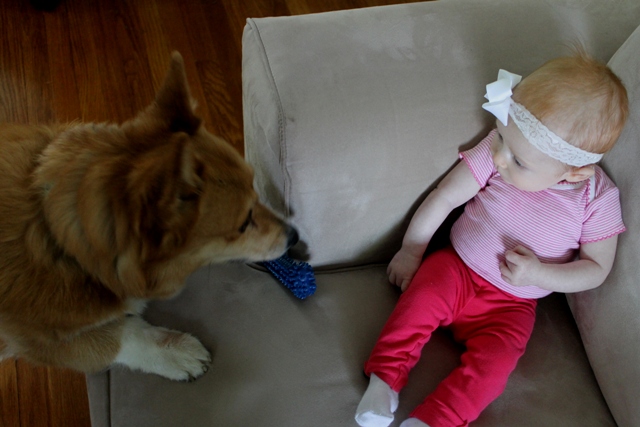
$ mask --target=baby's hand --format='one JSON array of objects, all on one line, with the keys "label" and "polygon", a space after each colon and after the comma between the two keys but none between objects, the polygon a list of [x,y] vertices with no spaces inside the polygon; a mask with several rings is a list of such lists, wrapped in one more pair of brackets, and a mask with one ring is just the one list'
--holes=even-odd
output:
[{"label": "baby's hand", "polygon": [[500,270],[502,275],[502,279],[514,286],[533,286],[536,282],[536,278],[542,264],[536,256],[534,252],[522,246],[518,245],[512,250],[505,251],[505,262],[500,263]]},{"label": "baby's hand", "polygon": [[388,267],[387,272],[390,282],[395,285],[400,287],[403,292],[407,289],[409,285],[420,265],[422,260],[422,256],[416,256],[402,249],[394,256],[394,257]]}]

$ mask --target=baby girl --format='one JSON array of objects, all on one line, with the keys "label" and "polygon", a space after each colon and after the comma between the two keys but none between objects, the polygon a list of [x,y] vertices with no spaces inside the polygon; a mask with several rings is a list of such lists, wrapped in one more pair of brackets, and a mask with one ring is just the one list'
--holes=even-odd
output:
[{"label": "baby girl", "polygon": [[[579,292],[600,286],[610,272],[616,252],[617,234],[624,232],[618,190],[597,163],[614,145],[629,113],[625,88],[609,68],[579,50],[572,56],[551,60],[520,82],[520,76],[500,70],[497,81],[487,86],[485,109],[497,116],[496,128],[475,147],[460,154],[461,161],[426,198],[413,217],[399,250],[388,267],[389,280],[404,291],[364,367],[371,381],[357,409],[356,420],[363,427],[388,426],[398,405],[398,395],[433,331],[440,326],[450,328],[455,339],[466,346],[459,366],[413,411],[400,427],[441,427],[468,426],[504,390],[508,378],[525,349],[533,329],[537,299],[554,292]],[[451,230],[451,246],[422,259],[431,237],[453,209],[467,202],[466,208]]]}]

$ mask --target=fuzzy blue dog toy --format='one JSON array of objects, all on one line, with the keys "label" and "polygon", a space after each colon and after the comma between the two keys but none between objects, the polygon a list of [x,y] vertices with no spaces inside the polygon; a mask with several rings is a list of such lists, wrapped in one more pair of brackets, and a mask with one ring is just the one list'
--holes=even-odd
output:
[{"label": "fuzzy blue dog toy", "polygon": [[259,263],[269,270],[271,274],[287,288],[298,298],[302,300],[313,294],[316,290],[316,283],[314,273],[312,268],[308,263],[294,260],[286,254],[276,260]]}]

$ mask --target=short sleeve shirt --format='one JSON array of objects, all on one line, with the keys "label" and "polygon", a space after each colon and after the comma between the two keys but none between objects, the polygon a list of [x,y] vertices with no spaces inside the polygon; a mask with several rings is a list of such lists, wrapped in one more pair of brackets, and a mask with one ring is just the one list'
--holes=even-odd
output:
[{"label": "short sleeve shirt", "polygon": [[481,188],[478,194],[468,202],[463,213],[453,226],[451,233],[452,245],[468,267],[499,288],[511,294],[525,298],[541,298],[552,292],[536,287],[515,287],[503,281],[499,268],[506,251],[521,245],[533,251],[542,263],[568,263],[574,259],[581,244],[600,241],[614,236],[627,230],[622,220],[619,192],[616,186],[599,166],[594,166],[595,174],[591,179],[576,183],[562,182],[548,189],[537,192],[522,191],[504,181],[494,166],[491,150],[491,143],[496,131],[492,131],[486,138],[473,148],[460,154],[460,158],[467,164]]}]

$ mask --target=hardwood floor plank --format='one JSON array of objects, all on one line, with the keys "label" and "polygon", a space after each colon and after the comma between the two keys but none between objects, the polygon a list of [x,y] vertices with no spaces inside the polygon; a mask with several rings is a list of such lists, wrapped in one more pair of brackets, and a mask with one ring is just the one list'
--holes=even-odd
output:
[{"label": "hardwood floor plank", "polygon": [[18,360],[16,364],[17,368],[17,374],[19,379],[18,386],[19,404],[21,423],[21,427],[45,427],[54,425],[54,421],[51,416],[49,393],[49,383],[48,372],[49,368],[30,365],[26,362]]},{"label": "hardwood floor plank", "polygon": [[87,393],[77,393],[72,391],[86,389],[85,375],[69,370],[48,368],[48,405],[50,413],[51,426],[64,426],[75,427],[90,426],[91,423],[88,409],[89,405]]},{"label": "hardwood floor plank", "polygon": [[133,5],[140,26],[139,30],[140,36],[146,50],[152,81],[151,81],[154,91],[158,89],[161,85],[165,76],[165,69],[168,63],[167,52],[172,50],[165,30],[163,24],[159,6],[154,2],[145,3],[136,1]]},{"label": "hardwood floor plank", "polygon": [[81,117],[81,109],[77,81],[75,77],[75,64],[72,46],[70,42],[71,38],[71,31],[66,2],[59,7],[58,13],[51,13],[45,14],[45,20],[49,65],[52,103],[55,108],[52,113],[56,121],[64,123],[75,120]]},{"label": "hardwood floor plank", "polygon": [[[219,2],[209,2],[212,4],[204,6],[202,1],[194,0],[183,5],[182,14],[184,22],[188,22],[188,29],[187,34],[196,72],[196,76],[190,82],[191,87],[195,83],[199,86],[197,93],[194,89],[192,94],[198,100],[200,107],[198,112],[203,118],[208,129],[226,139],[226,126],[223,122],[228,117],[219,117],[220,109],[225,110],[224,106],[221,109],[219,104],[224,105],[224,100],[218,100],[211,90],[211,84],[220,81],[220,62],[219,58],[221,54],[218,50],[213,34],[221,29],[214,28],[221,20],[227,17]],[[217,16],[211,24],[205,12],[208,9],[214,9]],[[218,89],[224,96],[225,90],[223,85]],[[229,36],[223,35],[224,39],[228,40]]]},{"label": "hardwood floor plank", "polygon": [[17,368],[19,381],[18,386],[21,426],[26,427],[72,426],[90,426],[88,411],[88,399],[85,393],[77,393],[72,390],[81,390],[85,387],[84,375],[67,370],[30,365],[23,361],[17,361]]},{"label": "hardwood floor plank", "polygon": [[20,416],[18,396],[18,380],[15,360],[5,360],[0,365],[0,427],[15,427],[20,426]]},{"label": "hardwood floor plank", "polygon": [[242,112],[241,63],[241,58],[233,42],[233,34],[231,22],[227,10],[221,2],[214,6],[206,7],[206,0],[204,0],[202,10],[205,19],[209,26],[209,32],[211,51],[216,53],[205,60],[200,60],[197,65],[200,79],[202,83],[205,97],[210,113],[209,119],[210,131],[219,135],[230,143],[237,149],[242,152],[243,148],[243,133],[241,116]]},{"label": "hardwood floor plank", "polygon": [[[208,44],[199,42],[198,38],[194,36],[198,28],[202,28],[202,24],[198,25],[202,18],[200,10],[192,5],[197,2],[192,0],[184,4],[175,1],[158,3],[162,26],[170,49],[164,52],[165,58],[165,65],[160,69],[163,77],[168,64],[170,51],[176,50],[180,52],[184,59],[186,72],[192,96],[198,101],[197,114],[204,118],[207,128],[212,132],[209,107],[205,100],[205,92],[200,80],[197,64],[202,55],[202,51],[206,51]],[[192,22],[190,16],[195,13],[200,16]],[[206,32],[202,37],[207,38]]]},{"label": "hardwood floor plank", "polygon": [[49,63],[45,22],[43,14],[34,14],[25,8],[20,15],[20,23],[22,30],[21,45],[26,99],[27,105],[28,122],[33,124],[50,122],[54,119],[51,109],[51,93]]},{"label": "hardwood floor plank", "polygon": [[22,30],[19,18],[22,16],[22,9],[13,0],[8,0],[7,8],[9,13],[3,13],[0,17],[0,57],[3,64],[0,68],[0,89],[2,96],[0,96],[0,120],[28,123],[26,87],[22,46]]},{"label": "hardwood floor plank", "polygon": [[[138,111],[146,106],[153,98],[154,92],[151,84],[152,80],[147,57],[143,42],[137,31],[140,25],[129,1],[112,0],[108,2],[89,2],[83,7],[90,8],[98,4],[99,18],[96,23],[94,41],[98,52],[104,52],[98,59],[98,66],[96,83],[101,84],[104,102],[108,104],[113,115],[108,120],[122,122],[133,117]],[[80,1],[75,5],[79,5],[86,2]]]},{"label": "hardwood floor plank", "polygon": [[[155,93],[152,83],[153,81],[144,39],[141,37],[139,29],[141,25],[135,12],[133,2],[126,0],[114,0],[110,13],[103,15],[104,32],[108,34],[110,30],[113,36],[108,39],[111,43],[105,43],[104,52],[115,52],[115,60],[104,61],[110,65],[111,81],[103,80],[110,88],[120,86],[120,90],[125,93],[119,94],[129,101],[127,109],[122,109],[120,117],[122,121],[132,118],[139,111],[144,108],[153,100]],[[122,104],[121,100],[118,104]]]},{"label": "hardwood floor plank", "polygon": [[[72,56],[68,58],[73,64],[74,72],[72,76],[76,83],[80,111],[80,118],[84,121],[105,121],[114,119],[110,106],[98,101],[104,99],[101,84],[97,84],[99,76],[97,72],[99,65],[98,56],[104,56],[105,52],[99,52],[94,41],[99,24],[97,15],[97,11],[92,11],[92,7],[87,8],[81,3],[66,2],[68,16],[69,28],[69,37],[68,41]],[[60,9],[54,13],[65,13],[64,9]]]}]

